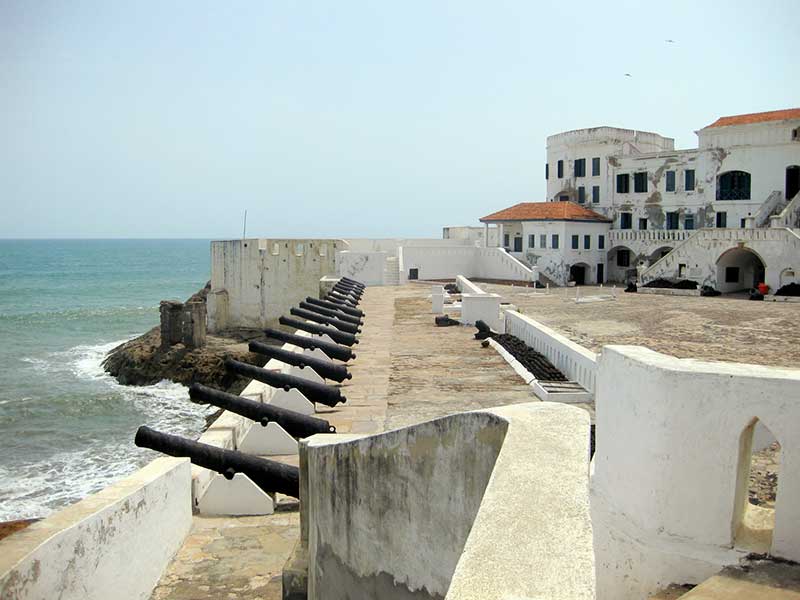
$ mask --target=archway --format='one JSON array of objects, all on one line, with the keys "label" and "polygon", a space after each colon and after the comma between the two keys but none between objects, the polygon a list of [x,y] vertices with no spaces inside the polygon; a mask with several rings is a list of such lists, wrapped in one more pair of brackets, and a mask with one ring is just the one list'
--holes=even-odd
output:
[{"label": "archway", "polygon": [[577,263],[570,266],[570,281],[574,281],[576,285],[585,285],[589,280],[591,272],[591,267],[584,263]]},{"label": "archway", "polygon": [[672,246],[662,246],[651,253],[648,257],[648,266],[650,266],[671,252],[673,248]]},{"label": "archway", "polygon": [[717,289],[723,293],[751,290],[764,280],[766,266],[761,258],[752,250],[742,247],[737,247],[724,252],[718,259],[716,263],[717,273]]},{"label": "archway", "polygon": [[613,246],[607,253],[607,263],[608,269],[607,280],[611,282],[619,282],[623,283],[636,278],[636,271],[638,256],[628,246]]},{"label": "archway", "polygon": [[718,175],[716,200],[745,200],[750,199],[751,193],[751,177],[750,173],[742,171],[730,171]]},{"label": "archway", "polygon": [[800,190],[800,166],[796,165],[786,167],[785,193],[787,200],[791,200]]}]

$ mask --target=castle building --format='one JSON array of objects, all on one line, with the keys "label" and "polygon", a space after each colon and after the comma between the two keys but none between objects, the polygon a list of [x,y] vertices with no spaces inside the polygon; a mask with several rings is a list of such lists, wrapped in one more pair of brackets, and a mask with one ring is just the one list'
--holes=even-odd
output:
[{"label": "castle building", "polygon": [[638,276],[637,267],[644,267],[643,280],[659,277],[687,278],[726,292],[748,289],[763,280],[773,288],[794,280],[800,265],[800,238],[796,229],[800,222],[800,108],[722,117],[698,131],[698,148],[675,150],[674,140],[655,133],[607,127],[576,130],[555,134],[547,138],[547,202],[575,204],[584,219],[605,225],[594,225],[593,233],[576,230],[575,224],[557,246],[540,244],[557,223],[576,222],[542,218],[548,211],[536,203],[525,203],[481,218],[482,223],[502,226],[498,242],[517,258],[539,268],[539,276],[556,284],[631,280]]}]

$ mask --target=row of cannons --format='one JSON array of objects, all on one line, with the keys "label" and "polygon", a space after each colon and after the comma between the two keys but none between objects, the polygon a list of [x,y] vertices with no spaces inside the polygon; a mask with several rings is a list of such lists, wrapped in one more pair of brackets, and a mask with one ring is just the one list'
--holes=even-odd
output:
[{"label": "row of cannons", "polygon": [[[308,298],[279,319],[280,324],[296,329],[294,334],[275,329],[265,329],[265,338],[284,343],[282,347],[260,341],[250,341],[249,350],[267,358],[267,366],[278,364],[279,368],[263,368],[231,359],[224,361],[227,372],[262,382],[272,388],[268,403],[227,393],[198,384],[190,386],[189,395],[193,401],[218,407],[254,422],[235,451],[161,432],[142,425],[136,432],[135,445],[177,457],[188,457],[192,463],[218,474],[205,491],[201,511],[210,514],[252,514],[272,512],[274,493],[299,498],[299,469],[262,456],[297,453],[297,440],[313,435],[335,433],[335,427],[326,420],[313,416],[316,404],[334,407],[347,401],[338,384],[353,377],[348,371],[348,362],[357,358],[351,347],[357,344],[364,313],[357,308],[365,288],[361,282],[342,277],[323,299]],[[254,512],[248,498],[267,504],[264,509]]]}]

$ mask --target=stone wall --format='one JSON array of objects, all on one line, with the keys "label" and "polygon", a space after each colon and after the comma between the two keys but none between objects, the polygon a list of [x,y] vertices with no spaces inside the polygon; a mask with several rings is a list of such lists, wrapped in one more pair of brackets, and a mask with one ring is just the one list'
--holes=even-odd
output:
[{"label": "stone wall", "polygon": [[204,346],[206,341],[207,319],[206,302],[201,300],[190,300],[189,302],[183,303],[176,301],[161,301],[160,306],[160,321],[161,347],[166,348],[179,343],[188,348],[198,348]]}]

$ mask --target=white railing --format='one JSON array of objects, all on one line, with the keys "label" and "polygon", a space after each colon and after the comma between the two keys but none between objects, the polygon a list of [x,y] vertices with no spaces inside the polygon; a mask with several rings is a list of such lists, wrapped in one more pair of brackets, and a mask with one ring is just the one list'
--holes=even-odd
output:
[{"label": "white railing", "polygon": [[694,234],[696,230],[627,230],[613,229],[609,231],[608,236],[611,246],[623,244],[626,242],[639,242],[643,243],[660,242],[681,242],[686,240]]},{"label": "white railing", "polygon": [[456,285],[460,292],[464,293],[479,294],[484,294],[485,291],[465,277],[459,274],[456,278]]},{"label": "white railing", "polygon": [[775,211],[782,208],[784,203],[782,191],[773,191],[756,211],[754,215],[745,218],[745,228],[757,228],[765,226],[769,222],[771,217],[777,212]]},{"label": "white railing", "polygon": [[778,215],[771,216],[769,226],[772,228],[794,228],[800,226],[800,193],[797,193],[794,197]]},{"label": "white railing", "polygon": [[596,383],[597,361],[597,354],[572,341],[550,328],[516,311],[505,310],[505,329],[506,333],[516,336],[533,349],[542,354],[568,378],[581,384],[588,391],[594,395]]}]

